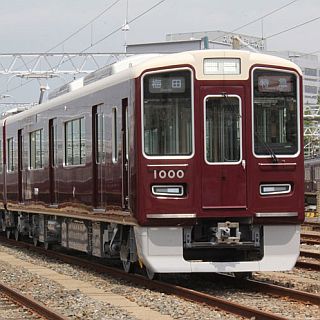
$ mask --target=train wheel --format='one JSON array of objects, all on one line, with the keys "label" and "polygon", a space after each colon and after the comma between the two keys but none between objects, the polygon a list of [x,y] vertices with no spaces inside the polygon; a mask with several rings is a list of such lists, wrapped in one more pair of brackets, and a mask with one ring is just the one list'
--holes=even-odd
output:
[{"label": "train wheel", "polygon": [[18,241],[20,240],[20,236],[19,231],[18,229],[15,229],[14,234],[15,240]]},{"label": "train wheel", "polygon": [[145,271],[146,269],[146,274],[149,280],[158,280],[159,278],[159,273],[157,273],[153,271],[152,271],[148,268],[146,266]]},{"label": "train wheel", "polygon": [[131,228],[129,231],[128,237],[126,240],[126,242],[121,245],[120,254],[121,259],[124,271],[127,273],[134,273],[136,270],[137,263],[134,261],[130,261],[133,259],[130,259],[132,254],[132,250],[134,250],[134,248],[132,246],[132,241],[134,237],[133,229]]},{"label": "train wheel", "polygon": [[126,273],[134,273],[135,271],[135,263],[128,260],[124,261],[122,261],[123,268]]},{"label": "train wheel", "polygon": [[51,245],[47,240],[46,242],[45,240],[44,245],[45,250],[50,250],[51,249]]},{"label": "train wheel", "polygon": [[33,242],[34,246],[38,246],[38,239],[35,237],[33,237]]}]

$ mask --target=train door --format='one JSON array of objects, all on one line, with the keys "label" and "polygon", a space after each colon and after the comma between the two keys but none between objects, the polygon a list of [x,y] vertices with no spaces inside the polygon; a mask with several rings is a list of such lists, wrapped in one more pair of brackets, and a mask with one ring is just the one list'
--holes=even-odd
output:
[{"label": "train door", "polygon": [[202,205],[203,209],[237,210],[246,208],[246,177],[244,121],[244,91],[242,87],[201,87],[201,103],[203,107],[203,131],[204,153],[202,169]]},{"label": "train door", "polygon": [[128,183],[129,176],[128,172],[129,168],[129,159],[128,155],[129,153],[128,140],[129,142],[128,135],[128,99],[126,98],[122,100],[122,127],[121,131],[122,139],[122,208],[124,209],[128,209],[129,205],[129,195],[128,197],[129,191],[129,181]]},{"label": "train door", "polygon": [[19,130],[18,131],[18,202],[22,203],[24,202],[23,191],[23,130],[21,129]]},{"label": "train door", "polygon": [[50,192],[50,204],[53,205],[57,205],[58,203],[58,194],[56,170],[57,166],[57,151],[58,153],[57,146],[57,120],[58,119],[54,118],[49,120],[49,170]]},{"label": "train door", "polygon": [[94,210],[105,210],[106,202],[106,141],[105,137],[106,133],[106,116],[104,112],[103,104],[93,107],[92,116],[92,154],[92,164],[93,170],[92,174],[93,188],[93,206]]}]

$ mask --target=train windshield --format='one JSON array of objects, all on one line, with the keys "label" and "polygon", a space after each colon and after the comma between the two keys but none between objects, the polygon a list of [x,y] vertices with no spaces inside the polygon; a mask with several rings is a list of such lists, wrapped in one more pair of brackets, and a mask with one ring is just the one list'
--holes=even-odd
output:
[{"label": "train windshield", "polygon": [[210,163],[232,162],[237,163],[240,159],[241,156],[240,147],[241,124],[240,119],[240,100],[236,97],[229,97],[226,95],[222,97],[207,97],[205,102],[206,122],[206,160]]},{"label": "train windshield", "polygon": [[191,72],[187,70],[173,71],[146,75],[143,80],[143,103],[144,153],[148,156],[190,156],[193,150],[192,107],[192,97]]},{"label": "train windshield", "polygon": [[292,155],[298,153],[298,122],[297,91],[297,76],[291,73],[260,69],[256,69],[253,75],[254,94],[253,101],[254,105],[253,109],[254,125],[254,151],[256,155],[268,155],[276,160],[276,155]]}]

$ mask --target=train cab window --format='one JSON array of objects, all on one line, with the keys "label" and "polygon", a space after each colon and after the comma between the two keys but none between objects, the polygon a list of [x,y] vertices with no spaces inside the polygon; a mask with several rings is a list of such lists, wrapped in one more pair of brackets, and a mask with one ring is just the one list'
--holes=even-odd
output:
[{"label": "train cab window", "polygon": [[7,141],[7,171],[9,172],[13,172],[15,168],[14,167],[14,139],[12,138],[8,138]]},{"label": "train cab window", "polygon": [[166,72],[147,74],[143,79],[143,129],[144,152],[146,156],[191,156],[193,152],[193,121],[192,98],[192,89],[191,72],[188,70]]},{"label": "train cab window", "polygon": [[65,123],[65,165],[80,165],[85,163],[85,125],[84,118],[79,118]]},{"label": "train cab window", "polygon": [[205,147],[206,161],[209,163],[236,163],[240,161],[241,157],[240,139],[241,137],[240,108],[240,101],[238,97],[230,96],[216,97],[218,96],[210,96],[205,99],[205,117],[206,121],[205,134]]},{"label": "train cab window", "polygon": [[44,154],[43,147],[43,129],[42,129],[31,132],[29,136],[29,142],[30,150],[29,154],[30,158],[29,157],[30,163],[30,169],[39,169],[43,167],[43,152]]},{"label": "train cab window", "polygon": [[298,153],[298,109],[297,77],[292,73],[273,70],[256,69],[253,73],[253,84],[254,88],[253,105],[254,129],[254,153],[259,156],[271,155],[274,159],[276,155],[292,155]]}]

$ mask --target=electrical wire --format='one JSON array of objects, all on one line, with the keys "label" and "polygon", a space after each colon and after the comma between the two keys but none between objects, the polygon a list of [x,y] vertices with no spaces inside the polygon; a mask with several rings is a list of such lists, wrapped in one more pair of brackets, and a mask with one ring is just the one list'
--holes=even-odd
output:
[{"label": "electrical wire", "polygon": [[[281,31],[273,34],[264,38],[266,40],[282,34],[290,31],[303,26],[313,22],[320,19],[320,16],[317,17],[301,23],[287,29]],[[255,44],[259,42],[260,40],[254,42],[244,46],[244,47],[248,47]]]},{"label": "electrical wire", "polygon": [[234,32],[244,28],[245,27],[250,25],[271,15],[283,9],[300,0],[294,0],[289,3],[278,8],[273,10],[270,12],[252,21],[241,26],[235,29],[230,32]]},{"label": "electrical wire", "polygon": [[269,36],[265,37],[265,39],[269,39],[271,38],[287,32],[295,29],[305,25],[313,22],[320,19],[320,15],[319,17],[317,17],[302,23],[294,26],[285,30],[278,32]]},{"label": "electrical wire", "polygon": [[49,53],[51,51],[64,43],[69,40],[74,36],[83,30],[107,12],[118,3],[122,0],[117,0],[114,2],[100,13],[88,22],[83,26],[78,29],[70,35],[65,39],[61,41],[57,44],[45,52],[45,53]]},{"label": "electrical wire", "polygon": [[234,32],[244,28],[245,27],[250,25],[271,15],[283,9],[300,0],[294,0],[284,5],[279,7],[267,13],[262,16],[251,21],[232,30],[229,32],[225,32],[224,35],[218,37],[210,41],[215,41],[221,38],[226,34],[230,33],[234,33]]},{"label": "electrical wire", "polygon": [[[314,18],[289,28],[273,34],[264,38],[265,39],[269,39],[280,35],[313,22],[320,19],[320,15],[319,17]],[[270,12],[259,18],[252,21],[233,30],[232,32],[239,30],[244,27],[249,25],[270,15],[290,5],[295,2],[300,0],[294,0],[289,3]],[[89,46],[81,51],[80,53],[84,53],[84,52],[100,43],[114,34],[121,30],[123,26],[120,26],[105,36]],[[140,14],[134,18],[128,21],[128,25],[129,24],[134,22],[167,0],[161,0],[151,7]],[[21,87],[33,81],[33,79],[23,84],[8,91],[9,92]],[[83,27],[79,29],[78,33],[84,28],[93,22],[91,21]],[[70,38],[77,33],[73,33],[66,39],[70,39]],[[62,42],[49,50],[51,50],[62,44]],[[112,6],[118,2],[121,0],[117,0]],[[69,59],[68,59],[62,63],[66,63]],[[98,16],[100,16],[104,13],[102,13]],[[218,38],[214,40],[213,41],[217,40]],[[107,8],[105,11],[106,12]],[[256,43],[259,41],[255,42]],[[319,51],[319,50],[314,53]]]},{"label": "electrical wire", "polygon": [[[116,1],[112,3],[112,4],[102,11],[88,22],[86,24],[79,28],[71,34],[68,37],[61,41],[57,44],[46,51],[45,50],[44,54],[48,53],[66,42],[83,30],[88,26],[98,19],[112,8],[118,3],[122,0],[116,0]],[[6,91],[7,92],[15,91],[15,90],[20,88],[30,83],[37,79],[32,79],[11,89]],[[29,64],[37,60],[37,58],[31,60],[27,63]]]},{"label": "electrical wire", "polygon": [[[129,24],[134,22],[142,17],[163,3],[168,0],[163,0],[159,1],[155,4],[143,12],[127,22]],[[95,46],[111,36],[121,30],[123,26],[121,24],[121,26],[117,28],[99,40],[89,46],[81,51],[80,54]],[[24,86],[30,83],[36,79],[32,79],[22,84],[11,89],[6,91],[6,93],[9,92],[11,92]],[[71,60],[71,58],[64,60],[63,63],[61,65]],[[117,0],[116,2],[120,1],[121,0]],[[61,44],[61,43],[57,45],[57,46]],[[90,24],[89,22],[87,25]],[[57,66],[53,67],[56,68],[56,67]]]},{"label": "electrical wire", "polygon": [[[166,1],[168,0],[161,0],[151,7],[134,18],[128,21],[127,20],[127,24],[133,23],[134,22],[154,9]],[[113,31],[108,34],[99,40],[94,43],[83,50],[80,52],[82,53],[95,46],[103,41],[116,33],[121,30],[123,26],[121,24],[121,26],[117,28]]]}]

